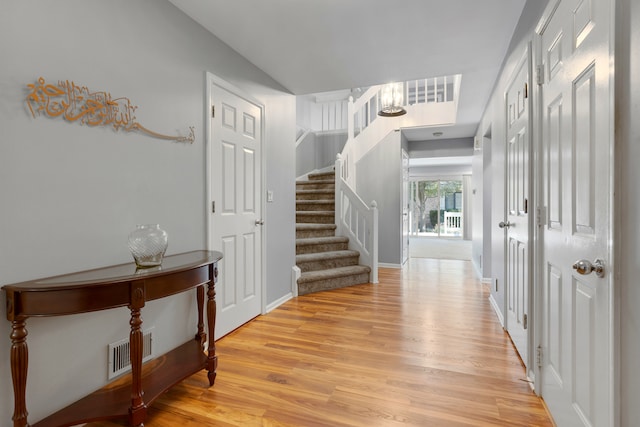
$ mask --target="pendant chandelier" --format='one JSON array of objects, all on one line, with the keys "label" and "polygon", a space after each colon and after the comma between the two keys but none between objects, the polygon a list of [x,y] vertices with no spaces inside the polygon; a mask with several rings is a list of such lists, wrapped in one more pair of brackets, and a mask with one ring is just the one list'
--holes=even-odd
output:
[{"label": "pendant chandelier", "polygon": [[386,85],[381,89],[380,98],[380,109],[378,112],[378,116],[389,117],[394,117],[406,114],[406,111],[403,107],[403,83],[391,83]]}]

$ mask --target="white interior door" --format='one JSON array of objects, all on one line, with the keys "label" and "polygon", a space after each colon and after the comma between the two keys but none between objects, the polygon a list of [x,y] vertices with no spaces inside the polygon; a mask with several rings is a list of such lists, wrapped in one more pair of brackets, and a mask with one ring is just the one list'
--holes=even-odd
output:
[{"label": "white interior door", "polygon": [[[545,220],[542,228],[542,305],[541,358],[542,394],[558,426],[613,426],[612,383],[612,314],[610,309],[613,275],[608,269],[611,259],[611,230],[612,182],[610,165],[612,156],[612,88],[610,35],[612,6],[611,0],[564,0],[552,2],[539,29],[544,80],[541,91],[542,143],[542,186]],[[604,261],[604,276],[585,272],[585,264],[572,266],[581,258],[592,263],[598,258]]]},{"label": "white interior door", "polygon": [[506,153],[507,157],[506,178],[507,191],[506,198],[506,222],[500,223],[506,232],[506,302],[507,312],[506,327],[525,366],[529,367],[529,338],[528,334],[530,253],[529,247],[530,219],[529,211],[530,189],[530,104],[529,87],[530,51],[528,47],[515,71],[505,95],[505,101],[507,120],[507,142]]},{"label": "white interior door", "polygon": [[218,339],[260,314],[262,305],[262,171],[262,107],[212,82],[210,89],[212,109],[209,187],[211,192],[210,247],[223,252],[223,258],[219,264],[219,279],[216,291],[217,313],[215,338]]}]

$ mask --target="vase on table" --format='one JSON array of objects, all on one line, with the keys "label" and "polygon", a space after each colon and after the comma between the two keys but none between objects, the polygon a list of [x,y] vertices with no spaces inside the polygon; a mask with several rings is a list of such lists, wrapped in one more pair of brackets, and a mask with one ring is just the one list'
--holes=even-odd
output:
[{"label": "vase on table", "polygon": [[145,224],[143,225],[138,225],[136,229],[129,234],[128,239],[128,246],[138,268],[147,268],[160,266],[168,245],[168,236],[166,232],[160,228],[159,224]]}]

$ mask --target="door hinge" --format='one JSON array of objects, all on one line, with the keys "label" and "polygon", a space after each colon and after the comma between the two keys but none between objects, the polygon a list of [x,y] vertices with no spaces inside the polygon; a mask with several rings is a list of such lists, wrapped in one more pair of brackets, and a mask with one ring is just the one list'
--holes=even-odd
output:
[{"label": "door hinge", "polygon": [[212,105],[211,108],[211,114],[212,118],[215,118],[215,105]]},{"label": "door hinge", "polygon": [[541,345],[539,345],[536,349],[536,361],[538,368],[542,368],[542,366],[543,354]]},{"label": "door hinge", "polygon": [[544,65],[538,65],[536,68],[536,83],[539,85],[543,85],[544,83]]},{"label": "door hinge", "polygon": [[215,201],[212,201],[212,213],[215,213]]},{"label": "door hinge", "polygon": [[523,316],[523,329],[525,329],[526,330],[528,326],[528,316],[529,315],[525,314]]},{"label": "door hinge", "polygon": [[537,207],[536,210],[536,225],[541,226],[545,225],[546,221],[546,208],[544,207]]}]

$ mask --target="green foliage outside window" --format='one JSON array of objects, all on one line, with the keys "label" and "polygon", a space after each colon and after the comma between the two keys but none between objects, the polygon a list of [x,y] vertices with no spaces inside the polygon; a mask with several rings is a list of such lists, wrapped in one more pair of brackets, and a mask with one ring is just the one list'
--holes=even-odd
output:
[{"label": "green foliage outside window", "polygon": [[[410,193],[414,200],[414,218],[417,222],[418,230],[422,232],[435,230],[439,222],[444,222],[444,212],[460,212],[461,210],[456,205],[456,200],[461,200],[462,186],[462,182],[453,180],[449,181],[415,181],[411,183],[411,188]],[[439,198],[443,198],[445,206],[449,209],[443,209]],[[438,221],[438,212],[440,212],[440,221]],[[441,209],[433,209],[434,205]]]}]

